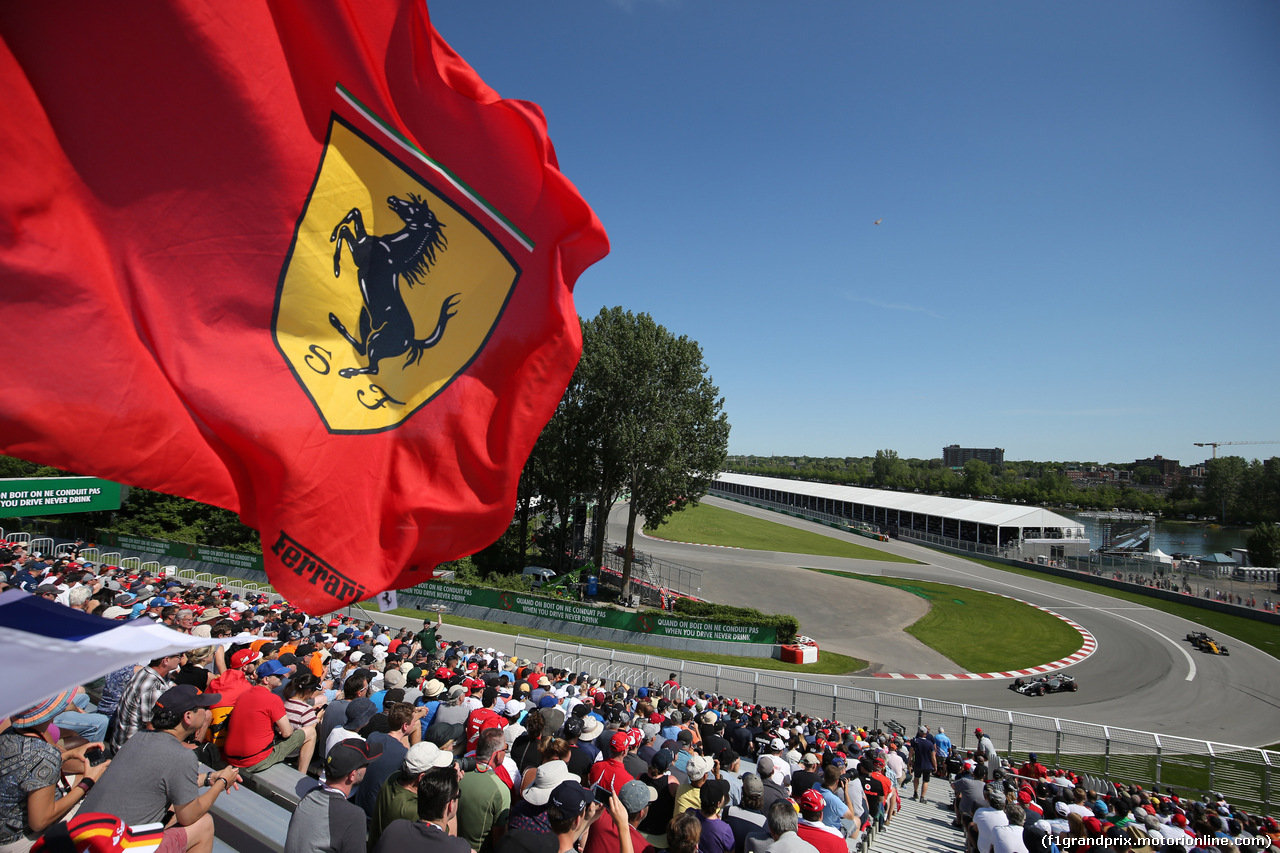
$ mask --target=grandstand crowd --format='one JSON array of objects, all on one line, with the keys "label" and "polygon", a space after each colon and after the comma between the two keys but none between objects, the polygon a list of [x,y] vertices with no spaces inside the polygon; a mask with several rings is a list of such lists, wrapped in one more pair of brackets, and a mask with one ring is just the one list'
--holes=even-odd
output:
[{"label": "grandstand crowd", "polygon": [[443,638],[441,617],[401,631],[352,618],[315,618],[262,595],[247,596],[120,568],[34,554],[0,543],[0,586],[20,588],[54,603],[119,620],[150,619],[211,643],[198,650],[125,666],[90,685],[68,689],[0,722],[0,853],[80,849],[210,853],[215,842],[211,809],[271,768],[285,763],[311,779],[289,821],[284,853],[398,853],[403,850],[491,853],[763,853],[849,853],[893,821],[917,819],[903,813],[904,800],[928,803],[952,816],[956,835],[971,852],[1062,851],[1090,845],[1124,848],[1169,845],[1195,851],[1239,847],[1280,850],[1280,829],[1274,820],[1245,813],[1217,795],[1194,799],[1133,787],[1089,790],[1082,776],[1040,764],[1034,754],[1018,765],[1000,757],[990,737],[977,729],[974,750],[958,750],[943,729],[877,730],[687,689],[675,679],[638,685],[556,668]]}]

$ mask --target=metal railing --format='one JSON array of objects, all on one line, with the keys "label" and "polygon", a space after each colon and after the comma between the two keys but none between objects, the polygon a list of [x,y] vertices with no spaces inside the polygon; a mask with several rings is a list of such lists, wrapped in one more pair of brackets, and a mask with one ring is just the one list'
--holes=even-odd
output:
[{"label": "metal railing", "polygon": [[[633,567],[633,575],[640,576],[643,571],[644,579],[655,586],[677,594],[695,598],[700,597],[702,586],[702,570],[671,561],[662,559],[637,551]],[[624,557],[612,543],[605,541],[605,566],[620,572],[623,566]]]},{"label": "metal railing", "polygon": [[922,725],[947,728],[957,749],[972,749],[973,727],[981,727],[1005,757],[1037,752],[1042,762],[1102,776],[1116,783],[1171,786],[1190,792],[1218,791],[1240,806],[1265,815],[1276,811],[1272,796],[1279,796],[1280,752],[1164,735],[1137,730],[884,692],[855,686],[811,681],[776,673],[598,648],[519,635],[515,643],[515,655],[543,660],[551,667],[588,672],[599,678],[620,680],[630,684],[661,684],[674,672],[686,695],[701,690],[768,707],[785,708],[810,716],[879,728],[891,718],[911,728]]},{"label": "metal railing", "polygon": [[988,556],[1002,556],[1001,550],[991,545],[971,541],[961,540],[936,534],[927,533],[909,528],[899,527],[896,534],[898,538],[917,542],[929,545],[937,545],[955,550],[961,550],[976,554]]}]

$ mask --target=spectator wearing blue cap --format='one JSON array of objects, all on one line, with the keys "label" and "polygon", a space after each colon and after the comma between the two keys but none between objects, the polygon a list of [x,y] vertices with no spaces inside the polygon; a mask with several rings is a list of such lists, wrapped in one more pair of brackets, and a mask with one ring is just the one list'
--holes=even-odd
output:
[{"label": "spectator wearing blue cap", "polygon": [[234,707],[227,719],[227,734],[224,751],[228,763],[240,769],[241,775],[246,777],[280,763],[309,743],[315,743],[316,728],[294,728],[288,718],[283,699],[271,691],[280,686],[282,679],[275,668],[264,675],[259,675],[259,683],[248,688],[236,699]]}]

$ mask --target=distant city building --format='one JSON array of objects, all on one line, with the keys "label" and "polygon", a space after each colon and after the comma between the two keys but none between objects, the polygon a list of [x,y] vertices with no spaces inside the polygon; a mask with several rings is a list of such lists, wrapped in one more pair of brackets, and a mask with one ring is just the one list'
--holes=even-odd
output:
[{"label": "distant city building", "polygon": [[943,447],[943,459],[945,467],[954,468],[963,467],[966,462],[972,459],[976,459],[987,463],[994,468],[1002,467],[1004,463],[1004,448],[962,448],[958,445],[953,445]]},{"label": "distant city building", "polygon": [[1078,485],[1091,486],[1122,480],[1128,480],[1129,471],[1118,471],[1114,468],[1093,466],[1086,467],[1074,466],[1068,466],[1064,473],[1068,479],[1074,482]]},{"label": "distant city building", "polygon": [[1134,470],[1143,467],[1153,468],[1160,473],[1160,479],[1158,485],[1171,485],[1181,477],[1181,467],[1178,460],[1167,459],[1157,454],[1154,458],[1136,460],[1133,464]]}]

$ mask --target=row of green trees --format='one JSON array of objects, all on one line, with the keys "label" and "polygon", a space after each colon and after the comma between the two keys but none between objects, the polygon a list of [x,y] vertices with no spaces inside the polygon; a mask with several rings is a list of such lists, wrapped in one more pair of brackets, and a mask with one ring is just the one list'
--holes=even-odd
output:
[{"label": "row of green trees", "polygon": [[[1114,507],[1173,516],[1184,514],[1222,516],[1226,522],[1249,524],[1280,520],[1280,457],[1248,461],[1236,455],[1210,460],[1202,488],[1179,482],[1166,492],[1122,484],[1079,485],[1065,474],[1069,467],[1098,467],[1096,463],[1012,461],[997,469],[980,460],[969,460],[960,472],[944,466],[942,459],[902,459],[894,450],[878,450],[874,457],[781,457],[737,456],[727,459],[728,470],[767,476],[798,478],[883,489],[897,489],[1031,503],[1103,509]],[[1152,480],[1157,471],[1120,464],[1105,467],[1131,470],[1138,485]]]},{"label": "row of green trees", "polygon": [[640,517],[650,530],[703,496],[725,463],[730,426],[720,393],[710,378],[699,344],[686,336],[676,336],[649,316],[613,307],[582,323],[583,356],[554,416],[542,434],[522,475],[516,517],[517,541],[527,542],[530,520],[539,513],[544,517],[546,549],[558,557],[571,550],[575,518],[584,518],[589,506],[595,514],[589,553],[596,565],[602,565],[608,511],[619,498],[630,497],[621,594],[629,594],[635,533]]}]

